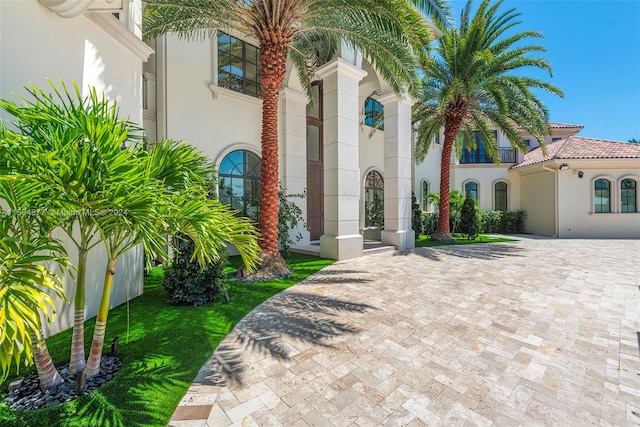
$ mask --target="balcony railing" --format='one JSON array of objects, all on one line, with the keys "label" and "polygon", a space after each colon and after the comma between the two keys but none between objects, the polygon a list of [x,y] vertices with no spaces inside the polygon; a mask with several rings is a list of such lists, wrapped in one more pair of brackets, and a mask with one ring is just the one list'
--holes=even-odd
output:
[{"label": "balcony railing", "polygon": [[[488,164],[493,163],[493,160],[484,149],[480,150],[463,151],[462,155],[460,159],[460,164]],[[498,148],[498,152],[500,157],[500,163],[516,163],[517,155],[517,150],[513,148]]]}]

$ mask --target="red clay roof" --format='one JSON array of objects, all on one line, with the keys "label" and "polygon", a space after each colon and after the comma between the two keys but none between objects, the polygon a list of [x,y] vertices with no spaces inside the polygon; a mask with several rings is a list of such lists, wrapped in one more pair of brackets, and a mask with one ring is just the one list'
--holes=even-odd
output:
[{"label": "red clay roof", "polygon": [[549,127],[552,129],[582,129],[585,127],[582,125],[571,124],[559,123],[549,123]]},{"label": "red clay roof", "polygon": [[[553,130],[554,129],[577,129],[578,131],[583,129],[584,127],[583,125],[571,124],[562,123],[550,122],[549,124],[549,128]],[[519,128],[520,130],[524,130],[523,128]]]},{"label": "red clay roof", "polygon": [[541,148],[536,148],[525,154],[523,162],[513,166],[512,169],[557,159],[640,159],[640,144],[621,142],[574,136],[566,138],[547,144],[547,156],[543,155]]}]

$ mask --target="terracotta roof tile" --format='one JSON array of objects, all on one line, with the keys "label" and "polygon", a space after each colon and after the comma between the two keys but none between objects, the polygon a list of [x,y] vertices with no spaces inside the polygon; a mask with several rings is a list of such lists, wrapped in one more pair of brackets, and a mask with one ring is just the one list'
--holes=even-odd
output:
[{"label": "terracotta roof tile", "polygon": [[547,156],[543,155],[541,148],[536,148],[525,154],[523,162],[511,167],[516,168],[557,159],[613,159],[617,158],[624,159],[640,159],[640,144],[622,142],[590,138],[574,136],[566,138],[547,144]]},{"label": "terracotta roof tile", "polygon": [[[583,125],[571,124],[562,123],[550,122],[549,125],[550,129],[577,129],[578,131],[583,129],[584,127]],[[524,130],[523,128],[519,127],[520,131]]]},{"label": "terracotta roof tile", "polygon": [[553,129],[582,129],[585,127],[582,125],[571,124],[559,123],[549,123],[550,128]]}]

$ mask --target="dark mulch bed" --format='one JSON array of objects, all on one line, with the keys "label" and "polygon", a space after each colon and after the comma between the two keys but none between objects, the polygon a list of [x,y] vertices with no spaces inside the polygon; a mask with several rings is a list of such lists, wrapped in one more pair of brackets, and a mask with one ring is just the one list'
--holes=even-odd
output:
[{"label": "dark mulch bed", "polygon": [[[43,393],[39,387],[39,383],[37,374],[24,378],[19,386],[10,392],[5,401],[11,409],[18,410],[34,410],[57,405],[74,400],[79,397],[76,391],[76,385],[78,374],[72,375],[68,374],[68,363],[57,368],[60,375],[65,382]],[[81,395],[87,394],[97,389],[115,377],[115,376],[122,366],[122,360],[116,356],[103,356],[101,360],[100,371],[97,375],[87,379],[84,391]]]}]

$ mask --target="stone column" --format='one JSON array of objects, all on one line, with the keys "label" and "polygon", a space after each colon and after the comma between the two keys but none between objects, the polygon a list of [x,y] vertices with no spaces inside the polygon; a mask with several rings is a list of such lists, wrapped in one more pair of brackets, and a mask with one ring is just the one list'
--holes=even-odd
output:
[{"label": "stone column", "polygon": [[381,235],[382,243],[395,246],[399,250],[415,248],[415,233],[412,229],[411,218],[411,177],[412,163],[411,140],[411,102],[407,100],[401,100],[393,93],[382,96],[377,100],[384,105],[384,211],[385,218],[384,229]]},{"label": "stone column", "polygon": [[359,232],[360,176],[359,153],[359,81],[366,76],[366,72],[342,59],[338,58],[317,71],[317,76],[323,80],[323,97],[324,187],[324,234],[320,240],[320,253],[322,257],[339,260],[361,257],[363,253],[363,239]]},{"label": "stone column", "polygon": [[[307,182],[306,157],[306,106],[308,102],[307,95],[294,89],[284,87],[280,93],[280,128],[281,142],[280,147],[281,181],[286,190],[286,194],[300,194],[306,189]],[[291,241],[296,242],[295,238],[300,232],[302,239],[295,245],[309,245],[309,231],[305,228],[301,227],[290,231]],[[293,198],[292,200],[301,208],[306,222],[307,208],[307,199]]]}]

